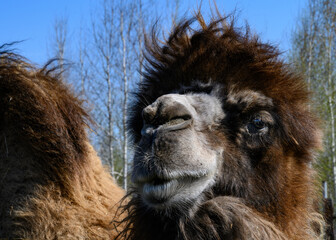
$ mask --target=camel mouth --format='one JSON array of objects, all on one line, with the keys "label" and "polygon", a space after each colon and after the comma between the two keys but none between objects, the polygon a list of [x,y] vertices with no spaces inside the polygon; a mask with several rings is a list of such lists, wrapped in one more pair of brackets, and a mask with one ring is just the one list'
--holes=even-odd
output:
[{"label": "camel mouth", "polygon": [[150,205],[164,204],[164,203],[169,201],[169,199],[173,197],[174,193],[177,191],[179,183],[177,179],[165,180],[159,179],[161,180],[156,180],[152,182],[146,183],[143,185],[142,190],[142,194],[147,203]]},{"label": "camel mouth", "polygon": [[153,176],[142,177],[138,179],[135,182],[144,201],[148,206],[158,209],[164,209],[182,202],[188,202],[192,198],[198,196],[200,192],[202,192],[212,178],[213,174],[202,172],[195,172],[191,173],[177,173],[170,176]]}]

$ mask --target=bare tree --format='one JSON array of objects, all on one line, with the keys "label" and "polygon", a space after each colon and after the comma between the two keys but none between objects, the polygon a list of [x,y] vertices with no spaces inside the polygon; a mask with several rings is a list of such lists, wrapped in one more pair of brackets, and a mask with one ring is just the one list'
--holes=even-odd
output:
[{"label": "bare tree", "polygon": [[93,51],[87,54],[89,60],[92,67],[96,77],[95,82],[95,94],[97,98],[95,102],[97,101],[95,119],[102,132],[100,137],[107,141],[107,146],[108,150],[107,159],[104,158],[111,170],[111,174],[114,178],[117,173],[115,171],[114,146],[114,125],[115,121],[114,116],[114,91],[115,87],[113,83],[113,73],[115,70],[114,56],[116,53],[115,23],[114,21],[115,17],[115,7],[112,1],[104,0],[102,4],[102,16],[92,23]]},{"label": "bare tree", "polygon": [[139,80],[140,84],[142,82],[142,78],[144,59],[144,42],[145,26],[145,22],[143,8],[143,4],[141,0],[138,1],[137,16],[137,21],[136,32],[138,48],[138,51],[134,51],[138,54],[137,57],[139,65],[139,70],[138,68],[139,74]]},{"label": "bare tree", "polygon": [[[127,189],[127,167],[128,163],[127,158],[127,133],[126,126],[127,110],[128,88],[128,79],[126,63],[126,39],[124,25],[124,14],[122,9],[120,12],[120,34],[122,42],[122,61],[123,81],[124,85],[123,92],[124,101],[123,102],[123,138],[124,136],[123,143],[123,160],[124,164],[123,171],[123,187],[126,191]],[[128,31],[126,34],[129,33]]]},{"label": "bare tree", "polygon": [[[132,60],[139,56],[143,56],[139,53],[142,49],[136,48],[137,44],[137,40],[141,40],[137,34],[137,30],[140,24],[138,21],[133,21],[136,19],[133,17],[136,13],[136,5],[131,1],[129,2],[124,2],[124,4],[120,4],[120,26],[119,30],[121,43],[120,47],[120,51],[122,62],[121,69],[123,82],[123,86],[122,90],[123,94],[122,119],[122,123],[123,141],[122,145],[123,149],[123,188],[127,191],[128,169],[128,153],[129,151],[128,144],[127,123],[128,105],[129,83],[130,79],[136,76],[129,73],[135,68],[131,62],[137,62]],[[135,38],[130,37],[132,33],[136,36],[139,38]]]},{"label": "bare tree", "polygon": [[87,56],[85,47],[86,45],[87,44],[83,42],[85,38],[85,36],[82,31],[82,27],[80,30],[79,48],[78,51],[79,51],[78,58],[78,69],[77,69],[79,74],[80,82],[81,95],[86,95],[85,86],[89,77],[88,75],[89,75],[88,71],[89,71],[88,67],[86,65],[86,56]]},{"label": "bare tree", "polygon": [[98,124],[100,131],[99,142],[102,158],[109,166],[111,170],[111,174],[117,179],[122,179],[124,189],[127,189],[128,156],[129,156],[128,138],[126,125],[127,121],[127,111],[129,88],[129,83],[135,81],[131,79],[137,78],[139,73],[135,70],[136,60],[139,55],[139,48],[135,47],[138,39],[134,37],[138,24],[134,17],[136,9],[136,5],[130,1],[123,2],[108,0],[102,2],[102,9],[103,13],[100,18],[94,18],[92,26],[93,38],[93,51],[87,54],[89,61],[95,77],[94,83],[96,91],[92,93],[97,97],[91,100],[95,102],[95,119]]},{"label": "bare tree", "polygon": [[60,68],[61,72],[61,77],[64,78],[63,73],[64,75],[64,66],[65,54],[68,38],[68,18],[66,17],[62,17],[60,18],[56,18],[53,27],[54,25],[54,35],[52,47],[54,56],[57,58],[57,62]]},{"label": "bare tree", "polygon": [[[98,11],[92,14],[92,18],[90,28],[83,34],[81,29],[78,52],[77,65],[78,76],[80,89],[82,94],[86,93],[86,97],[94,105],[92,113],[97,126],[96,133],[92,138],[95,146],[99,153],[103,161],[110,169],[111,174],[126,190],[128,183],[128,167],[129,159],[132,155],[132,146],[128,145],[127,122],[129,92],[133,90],[137,82],[142,82],[142,74],[144,66],[144,36],[147,26],[151,25],[150,16],[154,3],[150,0],[144,3],[140,0],[136,2],[128,0],[124,1],[118,0],[101,0]],[[180,1],[176,0],[173,17],[176,19]],[[63,39],[61,33],[57,39]],[[170,16],[170,12],[167,12],[167,16]],[[61,52],[59,56],[63,59]]]},{"label": "bare tree", "polygon": [[329,196],[333,196],[334,202],[336,198],[336,115],[335,101],[336,93],[336,75],[335,71],[336,65],[336,0],[309,0],[307,10],[301,18],[296,29],[293,33],[293,45],[290,57],[291,61],[295,63],[296,67],[305,73],[308,84],[312,90],[316,91],[315,99],[318,104],[316,107],[319,112],[326,123],[324,145],[325,150],[321,154],[318,159],[317,166],[320,172],[322,179],[328,182]]},{"label": "bare tree", "polygon": [[176,0],[170,1],[166,0],[166,5],[167,9],[169,9],[168,13],[170,13],[166,16],[168,19],[168,21],[174,25],[175,25],[179,17],[179,14],[181,2],[180,0]]},{"label": "bare tree", "polygon": [[335,26],[336,22],[336,2],[331,0],[323,0],[320,5],[323,25],[322,26],[323,32],[320,36],[320,41],[318,41],[324,45],[319,48],[325,50],[322,50],[324,57],[320,60],[322,60],[323,68],[326,79],[323,85],[326,93],[329,109],[330,118],[331,138],[331,155],[333,168],[333,172],[335,197],[334,199],[336,200],[336,143],[335,126],[336,122],[335,115],[335,90],[336,79],[335,70],[336,64],[335,60],[336,46],[336,30]]},{"label": "bare tree", "polygon": [[308,86],[310,89],[311,81],[311,72],[313,57],[313,51],[314,43],[316,36],[316,16],[317,12],[316,7],[316,0],[311,0],[308,5],[309,11],[309,31],[307,35],[306,35],[308,43],[308,61],[307,78]]}]

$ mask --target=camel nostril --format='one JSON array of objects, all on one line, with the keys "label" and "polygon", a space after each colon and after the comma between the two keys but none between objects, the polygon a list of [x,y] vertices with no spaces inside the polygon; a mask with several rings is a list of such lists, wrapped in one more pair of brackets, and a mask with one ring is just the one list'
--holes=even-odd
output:
[{"label": "camel nostril", "polygon": [[170,95],[165,95],[159,98],[153,103],[143,109],[142,113],[142,117],[145,125],[154,127],[155,128],[162,126],[162,128],[173,130],[177,130],[185,127],[189,125],[192,121],[192,108],[184,95],[172,94],[168,94]]},{"label": "camel nostril", "polygon": [[184,115],[182,116],[176,116],[170,119],[168,119],[170,120],[163,125],[169,126],[176,125],[192,119],[191,115]]},{"label": "camel nostril", "polygon": [[160,114],[162,121],[162,125],[166,126],[170,126],[179,125],[184,122],[189,121],[192,119],[192,115],[190,111],[186,105],[182,103],[175,101],[165,104],[165,107],[160,109]]},{"label": "camel nostril", "polygon": [[184,129],[192,125],[192,120],[191,116],[189,117],[184,116],[182,117],[177,117],[172,119],[163,125],[162,126],[164,130],[170,131],[174,131]]}]

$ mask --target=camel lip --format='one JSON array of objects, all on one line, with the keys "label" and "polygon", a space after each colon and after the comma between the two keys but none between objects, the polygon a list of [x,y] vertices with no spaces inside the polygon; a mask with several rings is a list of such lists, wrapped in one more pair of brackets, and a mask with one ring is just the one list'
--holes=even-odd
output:
[{"label": "camel lip", "polygon": [[145,178],[139,179],[135,184],[146,205],[156,209],[165,209],[177,204],[178,204],[187,200],[191,197],[188,193],[193,191],[200,186],[204,184],[201,182],[208,182],[212,175],[210,173],[200,172],[188,172],[186,173],[176,173],[169,177],[167,176],[163,177],[153,176]]},{"label": "camel lip", "polygon": [[138,185],[148,184],[155,185],[159,185],[172,180],[175,178],[163,177],[165,176],[152,175],[152,174],[150,175],[143,175],[139,176],[139,175],[134,178],[133,177],[133,182]]},{"label": "camel lip", "polygon": [[153,174],[136,174],[138,175],[132,177],[132,180],[134,184],[139,185],[147,184],[155,186],[164,184],[173,180],[184,181],[190,181],[199,179],[208,175],[208,171],[184,171],[186,172],[180,171],[176,171],[172,172],[159,174],[151,173]]},{"label": "camel lip", "polygon": [[179,185],[179,181],[175,179],[173,180],[165,181],[160,184],[156,184],[148,183],[143,184],[141,189],[142,195],[145,200],[149,205],[154,206],[159,206],[168,202],[176,193],[178,189]]}]

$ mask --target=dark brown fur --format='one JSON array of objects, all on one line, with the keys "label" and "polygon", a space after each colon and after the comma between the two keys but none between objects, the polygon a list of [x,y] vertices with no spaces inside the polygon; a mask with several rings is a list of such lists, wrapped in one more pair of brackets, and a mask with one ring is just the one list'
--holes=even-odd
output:
[{"label": "dark brown fur", "polygon": [[0,55],[0,225],[0,238],[55,239],[106,239],[113,238],[116,230],[112,221],[115,216],[115,206],[123,195],[123,191],[117,186],[102,165],[95,152],[88,142],[86,131],[88,116],[82,106],[81,102],[58,78],[55,72],[48,72],[47,68],[41,69],[36,69],[19,56],[4,50]]},{"label": "dark brown fur", "polygon": [[[248,29],[243,34],[225,19],[214,21],[207,25],[199,14],[196,19],[201,28],[195,31],[194,20],[185,21],[176,26],[165,43],[160,45],[155,35],[147,47],[149,52],[147,69],[144,80],[135,98],[129,123],[130,129],[134,137],[134,143],[138,144],[141,138],[140,132],[143,126],[142,110],[161,96],[170,93],[207,92],[206,86],[219,86],[223,107],[227,114],[221,126],[207,136],[213,147],[224,145],[226,151],[222,165],[221,173],[212,187],[204,192],[198,201],[186,206],[184,211],[158,211],[145,205],[140,194],[136,189],[129,194],[132,198],[125,208],[128,215],[124,220],[129,226],[119,237],[130,239],[246,239],[295,239],[299,240],[316,239],[322,236],[321,228],[323,220],[315,208],[319,194],[315,186],[315,174],[310,165],[313,159],[313,151],[320,148],[321,137],[317,119],[308,107],[310,97],[303,79],[292,71],[279,57],[279,52],[271,45],[262,43],[257,36],[249,33]],[[248,113],[264,109],[271,113],[274,123],[270,139],[265,139],[262,147],[257,147],[239,132],[239,127]],[[244,97],[249,90],[261,93],[272,100],[273,106],[264,105],[263,98],[249,97],[253,100],[250,104]]]}]

